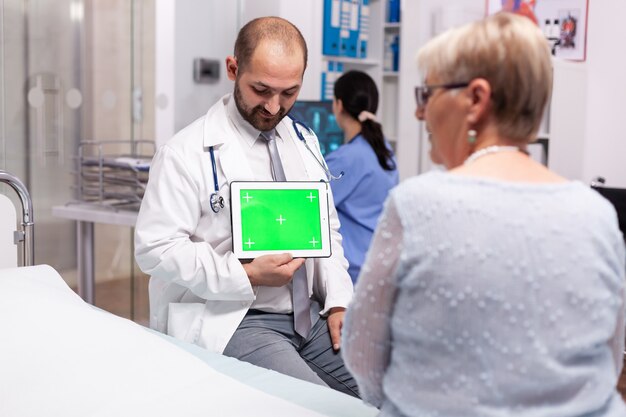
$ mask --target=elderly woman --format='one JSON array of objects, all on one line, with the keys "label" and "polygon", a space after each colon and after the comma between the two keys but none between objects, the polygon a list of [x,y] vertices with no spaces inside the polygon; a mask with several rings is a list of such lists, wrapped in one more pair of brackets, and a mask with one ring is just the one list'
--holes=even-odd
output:
[{"label": "elderly woman", "polygon": [[448,32],[428,42],[417,58],[425,83],[416,89],[418,119],[424,120],[432,142],[431,158],[447,167],[448,172],[433,172],[408,180],[391,192],[373,239],[344,327],[343,354],[365,400],[380,408],[383,416],[625,416],[626,408],[614,387],[621,369],[624,332],[625,245],[611,205],[583,183],[568,181],[530,159],[524,149],[536,134],[550,92],[551,72],[549,49],[538,28],[524,17],[502,13]]}]

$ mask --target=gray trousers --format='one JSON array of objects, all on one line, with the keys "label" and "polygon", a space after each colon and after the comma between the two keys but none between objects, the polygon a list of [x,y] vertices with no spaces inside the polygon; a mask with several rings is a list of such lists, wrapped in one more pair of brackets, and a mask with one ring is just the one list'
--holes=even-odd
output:
[{"label": "gray trousers", "polygon": [[255,310],[250,310],[237,329],[222,354],[228,356],[307,381],[332,388],[358,398],[358,389],[355,381],[346,368],[340,353],[333,350],[326,319],[318,316],[307,339],[295,333],[293,321],[293,314],[284,314],[268,313]]}]

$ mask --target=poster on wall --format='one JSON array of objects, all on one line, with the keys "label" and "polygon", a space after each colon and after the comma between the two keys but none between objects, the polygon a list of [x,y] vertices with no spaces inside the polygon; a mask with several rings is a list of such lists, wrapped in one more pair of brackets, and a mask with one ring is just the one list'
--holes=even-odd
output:
[{"label": "poster on wall", "polygon": [[492,14],[501,11],[510,11],[528,17],[539,26],[552,46],[553,54],[557,57],[570,60],[581,61],[586,60],[586,40],[588,5],[588,0],[487,0],[487,14]]}]

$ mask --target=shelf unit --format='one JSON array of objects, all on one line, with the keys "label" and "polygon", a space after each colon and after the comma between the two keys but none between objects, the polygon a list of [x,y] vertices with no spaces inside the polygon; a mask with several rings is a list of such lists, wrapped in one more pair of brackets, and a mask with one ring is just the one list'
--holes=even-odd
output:
[{"label": "shelf unit", "polygon": [[[271,15],[280,16],[288,20],[298,27],[306,41],[308,49],[308,61],[301,90],[298,97],[298,101],[318,101],[322,99],[322,74],[328,70],[329,62],[339,62],[343,64],[343,71],[358,70],[368,73],[374,80],[379,88],[381,97],[385,94],[382,90],[383,80],[382,60],[383,56],[382,51],[383,47],[382,38],[386,0],[369,0],[369,33],[367,57],[363,59],[353,58],[342,56],[328,56],[323,54],[324,22],[324,0],[265,0],[261,2],[254,0],[240,0],[243,6],[240,18],[241,22],[245,22],[257,17]],[[380,99],[381,107],[384,100]]]},{"label": "shelf unit", "polygon": [[[397,150],[398,128],[398,109],[399,103],[398,99],[399,85],[399,64],[397,69],[389,69],[387,60],[393,60],[393,56],[385,58],[385,54],[392,54],[387,49],[386,41],[389,36],[398,36],[401,44],[401,22],[387,22],[388,12],[386,8],[387,0],[381,0],[382,13],[385,19],[382,25],[382,30],[378,29],[379,35],[382,39],[381,51],[383,62],[382,66],[383,76],[381,84],[381,100],[382,104],[380,114],[381,121],[387,138],[392,144],[394,150]],[[401,53],[398,52],[400,56],[397,59],[401,59]]]},{"label": "shelf unit", "polygon": [[398,29],[401,27],[401,22],[385,22],[383,26],[385,30],[389,30]]},{"label": "shelf unit", "polygon": [[377,59],[363,58],[365,59],[347,57],[339,56],[333,56],[323,55],[323,60],[327,62],[327,61],[331,61],[340,62],[346,65],[353,67],[376,67],[381,65],[381,61]]},{"label": "shelf unit", "polygon": [[[387,13],[386,6],[387,0],[371,0],[369,4],[369,32],[367,58],[355,58],[321,55],[322,66],[319,72],[324,71],[328,61],[343,62],[343,71],[358,70],[368,73],[374,80],[379,90],[379,105],[377,116],[382,125],[388,140],[394,142],[397,137],[398,128],[397,122],[399,72],[384,69],[384,44],[385,36],[390,33],[400,35],[401,23],[397,22],[386,22]],[[319,1],[320,6],[323,10],[323,1]],[[311,56],[310,61],[314,61],[315,57]],[[322,20],[319,27],[323,27]],[[395,147],[395,143],[391,144]]]},{"label": "shelf unit", "polygon": [[[390,141],[394,141],[398,136],[398,109],[399,105],[398,94],[401,75],[396,71],[385,71],[383,67],[385,33],[395,33],[400,34],[402,27],[400,23],[392,23],[386,22],[386,6],[387,0],[369,0],[369,34],[367,52],[367,57],[362,59],[338,56],[323,55],[324,0],[301,0],[297,2],[285,0],[266,0],[262,14],[260,9],[255,13],[244,16],[245,20],[269,13],[270,3],[272,7],[271,13],[288,19],[298,27],[307,41],[309,56],[308,65],[300,94],[299,100],[317,101],[322,99],[322,73],[327,70],[329,61],[343,63],[343,71],[356,70],[368,73],[375,82],[379,90],[379,105],[377,116],[383,125],[384,131]],[[256,7],[261,8],[257,3],[250,0],[246,2]]]}]

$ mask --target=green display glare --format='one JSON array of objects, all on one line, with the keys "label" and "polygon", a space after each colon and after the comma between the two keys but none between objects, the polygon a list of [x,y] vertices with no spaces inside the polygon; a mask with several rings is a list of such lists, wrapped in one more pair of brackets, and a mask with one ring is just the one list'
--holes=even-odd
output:
[{"label": "green display glare", "polygon": [[285,251],[321,249],[321,235],[319,189],[294,189],[278,190],[256,189],[240,189],[242,245],[242,251],[281,250]]}]

